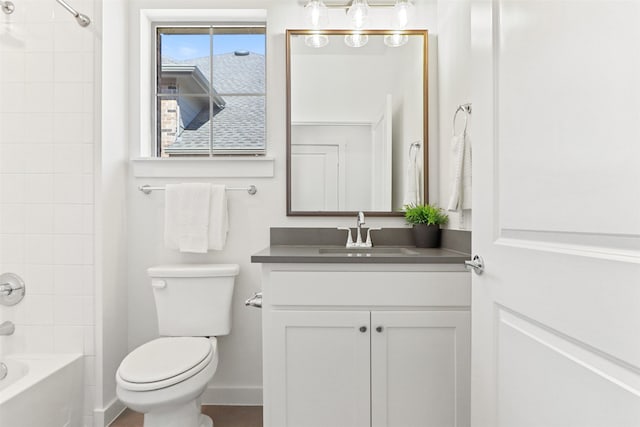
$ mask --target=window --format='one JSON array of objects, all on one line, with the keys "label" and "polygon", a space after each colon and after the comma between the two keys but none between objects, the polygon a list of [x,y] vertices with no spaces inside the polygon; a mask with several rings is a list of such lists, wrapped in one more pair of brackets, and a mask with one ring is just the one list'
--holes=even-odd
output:
[{"label": "window", "polygon": [[265,154],[265,26],[231,27],[227,26],[156,27],[157,62],[156,67],[156,157],[211,156],[225,154]]}]

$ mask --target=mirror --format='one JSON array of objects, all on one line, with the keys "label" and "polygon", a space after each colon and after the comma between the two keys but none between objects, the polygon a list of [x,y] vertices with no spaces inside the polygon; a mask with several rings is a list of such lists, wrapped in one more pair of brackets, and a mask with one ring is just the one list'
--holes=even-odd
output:
[{"label": "mirror", "polygon": [[[354,36],[351,31],[335,30],[318,32],[307,30],[287,30],[287,216],[353,215],[359,210],[375,216],[399,216],[405,204],[427,202],[427,146],[427,30],[410,30],[399,33],[381,30],[368,30]],[[353,47],[364,42],[362,47]]]}]

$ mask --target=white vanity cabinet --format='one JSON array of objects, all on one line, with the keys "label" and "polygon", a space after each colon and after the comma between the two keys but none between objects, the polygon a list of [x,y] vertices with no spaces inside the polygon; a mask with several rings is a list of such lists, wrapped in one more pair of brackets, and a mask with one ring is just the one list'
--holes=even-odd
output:
[{"label": "white vanity cabinet", "polygon": [[263,270],[264,427],[415,427],[469,426],[470,294],[470,275],[461,265],[427,264],[412,265],[312,264],[265,264]]}]

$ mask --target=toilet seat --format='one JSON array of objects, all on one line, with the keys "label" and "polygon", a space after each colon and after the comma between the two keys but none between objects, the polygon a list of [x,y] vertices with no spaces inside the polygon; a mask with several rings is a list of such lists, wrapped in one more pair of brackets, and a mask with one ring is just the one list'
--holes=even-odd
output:
[{"label": "toilet seat", "polygon": [[217,354],[217,342],[215,338],[193,337],[162,337],[146,343],[132,351],[122,362],[117,372],[116,378],[118,386],[131,391],[150,391],[168,387],[192,377],[205,368]]}]

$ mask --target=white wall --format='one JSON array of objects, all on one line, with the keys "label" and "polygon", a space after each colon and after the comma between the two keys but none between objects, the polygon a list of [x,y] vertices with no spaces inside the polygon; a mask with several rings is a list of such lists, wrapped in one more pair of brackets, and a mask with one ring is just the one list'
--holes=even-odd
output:
[{"label": "white wall", "polygon": [[[52,0],[35,0],[27,2],[16,1],[14,15],[0,14],[0,272],[16,272],[24,278],[27,288],[25,300],[13,307],[0,306],[0,320],[12,320],[17,325],[14,336],[0,338],[1,353],[83,353],[85,365],[85,425],[92,425],[93,396],[95,392],[94,299],[94,152],[97,146],[94,124],[95,105],[94,54],[99,38],[95,26],[81,28],[65,10]],[[93,17],[93,0],[79,0],[74,6]]]},{"label": "white wall", "polygon": [[[102,143],[96,154],[96,316],[96,356],[97,383],[95,406],[95,426],[104,426],[116,416],[122,408],[115,395],[115,373],[122,359],[128,353],[127,328],[127,287],[126,192],[128,165],[128,110],[127,106],[128,86],[126,75],[128,60],[127,50],[128,32],[123,26],[109,25],[103,27],[101,49],[95,52],[101,81],[97,88],[101,93],[101,110],[96,120]],[[104,22],[125,22],[127,15],[127,0],[109,0],[101,2],[100,8],[96,8],[95,25],[100,25]]]},{"label": "white wall", "polygon": [[[275,176],[264,178],[220,178],[212,179],[164,178],[131,178],[127,185],[128,201],[128,255],[129,347],[133,348],[157,336],[155,310],[146,270],[149,266],[172,262],[232,262],[240,265],[233,302],[233,328],[231,334],[220,339],[220,363],[210,391],[204,398],[208,402],[260,403],[262,378],[261,353],[261,327],[259,310],[244,307],[243,302],[254,291],[260,289],[260,265],[250,263],[250,255],[269,245],[269,228],[276,226],[335,226],[354,225],[354,218],[295,218],[286,216],[285,148],[286,132],[285,29],[304,27],[303,8],[293,1],[248,0],[241,3],[233,0],[186,0],[179,3],[180,8],[266,8],[268,17],[267,40],[267,151],[275,160]],[[162,246],[163,214],[163,194],[158,192],[146,196],[135,189],[140,184],[164,184],[191,180],[196,181],[219,182],[231,185],[256,184],[259,192],[253,197],[243,192],[230,192],[229,206],[231,219],[229,236],[225,250],[204,255],[181,255]],[[130,32],[130,120],[129,133],[132,158],[140,154],[139,139],[139,60],[141,53],[138,48],[139,8],[176,8],[176,2],[167,0],[139,0],[130,2],[129,28]],[[435,2],[417,2],[414,27],[435,29],[436,11]],[[368,218],[368,224],[374,226],[403,226],[404,220],[400,218]],[[347,23],[343,13],[331,11],[332,28],[347,28]],[[374,22],[376,28],[388,27],[388,22],[376,15]],[[431,134],[431,140],[435,142],[436,136]]]},{"label": "white wall", "polygon": [[[452,120],[458,105],[472,102],[471,97],[471,78],[473,70],[471,66],[470,23],[470,0],[438,0],[438,90],[439,130],[440,150],[438,158],[439,170],[438,204],[446,208],[451,192],[452,176],[452,152],[450,144],[452,136]],[[462,212],[448,212],[450,220],[447,228],[471,230],[471,210],[466,210]],[[469,141],[473,142],[472,117],[468,129]],[[460,133],[463,117],[459,116],[457,122],[457,133]]]}]

